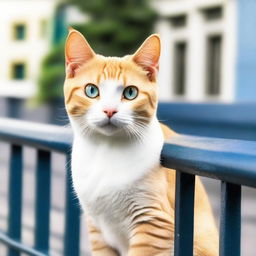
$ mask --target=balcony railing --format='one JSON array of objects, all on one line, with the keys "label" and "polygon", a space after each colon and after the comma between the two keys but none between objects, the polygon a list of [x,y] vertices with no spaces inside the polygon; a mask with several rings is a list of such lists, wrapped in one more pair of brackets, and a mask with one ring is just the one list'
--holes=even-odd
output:
[{"label": "balcony railing", "polygon": [[[66,189],[65,224],[63,244],[64,244],[64,256],[76,256],[80,255],[79,239],[80,235],[80,223],[79,219],[80,213],[77,200],[73,193],[70,172],[70,152],[72,140],[72,134],[69,129],[48,125],[36,124],[27,122],[0,118],[0,140],[9,143],[11,147],[11,155],[9,167],[8,218],[8,227],[7,232],[0,231],[0,242],[8,246],[8,256],[18,256],[22,253],[35,256],[49,256],[50,219],[51,155],[55,150],[66,155],[67,168]],[[165,144],[162,153],[162,166],[177,169],[176,184],[175,240],[175,256],[193,256],[193,229],[194,195],[195,175],[204,176],[221,181],[221,205],[220,238],[220,256],[240,256],[241,204],[241,185],[256,187],[256,142],[237,140],[207,138],[188,136],[179,136],[172,139]],[[34,243],[33,248],[21,243],[22,187],[23,166],[22,152],[24,146],[29,146],[37,149],[36,180]]]},{"label": "balcony railing", "polygon": [[[8,252],[8,256],[18,256],[21,252],[32,256],[42,256],[49,255],[50,219],[50,197],[51,193],[50,189],[51,177],[51,152],[56,151],[66,155],[67,176],[66,181],[66,203],[65,212],[64,249],[64,255],[69,256],[73,255],[76,256],[80,255],[79,249],[80,237],[79,233],[80,221],[80,213],[79,204],[75,197],[73,192],[70,171],[70,156],[72,137],[70,130],[55,126],[38,124],[2,118],[0,120],[0,140],[11,144],[11,152],[9,174],[8,209],[9,207],[8,222],[8,233],[0,232],[0,242],[4,243],[9,247]],[[36,148],[37,152],[36,177],[35,216],[34,239],[35,243],[33,249],[21,243],[22,195],[22,150],[24,146],[30,146]]]}]

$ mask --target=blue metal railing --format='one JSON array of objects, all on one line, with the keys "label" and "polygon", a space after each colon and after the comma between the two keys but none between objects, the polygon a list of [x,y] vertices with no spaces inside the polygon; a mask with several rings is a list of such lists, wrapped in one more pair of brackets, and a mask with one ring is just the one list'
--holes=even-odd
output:
[{"label": "blue metal railing", "polygon": [[241,210],[241,184],[256,188],[256,142],[236,140],[197,137],[189,136],[180,136],[171,140],[169,144],[165,144],[162,153],[162,164],[169,168],[177,169],[176,188],[176,219],[175,234],[176,256],[184,256],[191,255],[193,240],[193,216],[194,206],[193,202],[194,194],[193,195],[195,181],[194,175],[204,176],[215,179],[221,180],[221,199],[220,232],[220,256],[240,256]]},{"label": "blue metal railing", "polygon": [[[52,150],[66,154],[67,163],[66,200],[64,240],[64,256],[78,256],[80,252],[79,243],[79,221],[80,209],[73,193],[70,172],[70,152],[72,137],[70,130],[55,126],[37,124],[0,118],[0,140],[11,144],[11,153],[9,185],[9,204],[8,227],[7,233],[0,232],[0,243],[4,243],[8,248],[8,256],[18,256],[22,252],[28,255],[39,256],[49,255],[49,225],[51,169],[50,159]],[[241,185],[256,187],[256,142],[187,136],[177,136],[164,145],[162,153],[162,163],[165,167],[177,169],[176,184],[175,240],[175,256],[193,256],[193,220],[195,175],[203,176],[221,180],[222,188],[221,199],[220,256],[240,256],[241,196]],[[21,243],[22,182],[22,146],[31,146],[37,149],[36,184],[35,230],[34,234],[35,240],[33,249]]]},{"label": "blue metal railing", "polygon": [[[10,159],[8,205],[9,210],[8,221],[8,233],[0,232],[0,242],[5,243],[8,247],[8,256],[19,256],[21,252],[33,256],[44,256],[49,254],[50,222],[50,209],[51,157],[51,151],[55,151],[66,154],[67,163],[66,194],[65,226],[64,235],[64,256],[72,256],[70,255],[79,256],[80,234],[79,236],[80,214],[79,204],[73,193],[70,172],[70,153],[72,138],[70,130],[55,126],[38,124],[2,118],[0,120],[0,140],[11,144],[11,161]],[[36,180],[36,188],[35,209],[34,248],[31,248],[21,243],[22,195],[22,152],[23,146],[30,146],[37,149]]]}]

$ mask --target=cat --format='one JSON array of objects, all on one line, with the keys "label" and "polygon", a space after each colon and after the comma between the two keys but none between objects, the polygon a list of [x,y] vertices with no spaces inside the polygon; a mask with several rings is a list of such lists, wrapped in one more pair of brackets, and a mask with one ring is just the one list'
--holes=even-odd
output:
[{"label": "cat", "polygon": [[[135,54],[122,57],[106,57],[96,54],[92,49],[82,34],[76,30],[70,29],[66,42],[65,52],[66,62],[66,77],[64,85],[65,104],[74,134],[74,139],[72,153],[72,176],[74,188],[87,218],[89,236],[93,256],[165,256],[173,255],[174,237],[175,179],[175,171],[160,166],[160,155],[164,140],[179,135],[158,121],[156,115],[158,96],[157,75],[159,67],[160,45],[160,39],[158,35],[154,34],[148,37]],[[195,221],[194,256],[218,256],[218,234],[208,197],[200,180],[196,176],[195,201]]]}]

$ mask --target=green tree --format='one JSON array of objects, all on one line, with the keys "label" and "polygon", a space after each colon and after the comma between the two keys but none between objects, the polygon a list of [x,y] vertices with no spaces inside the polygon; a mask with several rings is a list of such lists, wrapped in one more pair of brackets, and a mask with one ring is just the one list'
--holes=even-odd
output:
[{"label": "green tree", "polygon": [[47,56],[43,59],[40,72],[38,83],[38,92],[36,98],[37,103],[51,102],[63,97],[63,86],[65,75],[65,69],[64,46],[64,42],[53,47]]},{"label": "green tree", "polygon": [[[71,0],[65,0],[65,4],[69,5],[69,4],[77,6],[82,12],[89,16],[89,20],[83,24],[71,24],[72,27],[80,31],[86,38],[91,45],[95,52],[107,56],[121,56],[132,53],[152,31],[157,15],[150,5],[150,0]],[[55,45],[49,54],[43,61],[39,82],[38,101],[43,102],[56,99],[54,98],[62,97],[62,90],[64,78],[64,43],[62,42]]]}]

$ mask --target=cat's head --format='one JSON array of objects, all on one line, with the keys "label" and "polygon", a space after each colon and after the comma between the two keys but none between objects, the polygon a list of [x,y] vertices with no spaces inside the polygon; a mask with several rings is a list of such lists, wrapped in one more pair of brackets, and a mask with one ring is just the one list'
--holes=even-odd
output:
[{"label": "cat's head", "polygon": [[82,132],[91,134],[96,132],[108,136],[113,136],[119,134],[136,137],[139,136],[155,116],[157,105],[157,92],[158,90],[156,82],[160,52],[160,40],[158,35],[152,35],[148,37],[138,50],[132,55],[128,55],[121,58],[115,57],[105,57],[94,53],[94,52],[82,34],[75,30],[71,29],[66,42],[65,57],[66,55],[66,78],[64,87],[65,101],[67,111],[72,123],[81,128]]}]

